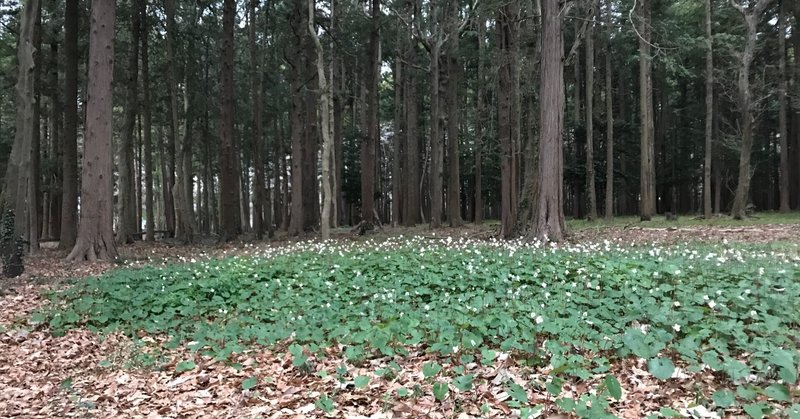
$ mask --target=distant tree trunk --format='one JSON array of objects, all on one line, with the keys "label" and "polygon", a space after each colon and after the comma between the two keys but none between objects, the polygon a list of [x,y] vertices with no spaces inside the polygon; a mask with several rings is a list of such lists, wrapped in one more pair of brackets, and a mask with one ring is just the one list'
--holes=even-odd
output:
[{"label": "distant tree trunk", "polygon": [[738,181],[731,214],[734,219],[743,219],[747,216],[746,211],[750,194],[750,184],[752,175],[751,168],[751,153],[753,142],[753,126],[754,114],[750,81],[750,68],[754,57],[758,18],[772,0],[758,0],[755,6],[747,7],[732,0],[731,3],[741,14],[746,25],[745,44],[740,59],[737,84],[740,125],[742,136],[740,153]]},{"label": "distant tree trunk", "polygon": [[497,33],[500,52],[498,96],[498,134],[500,139],[501,181],[501,235],[507,239],[514,235],[514,223],[516,219],[514,167],[515,115],[514,111],[516,98],[514,91],[516,90],[514,62],[513,56],[517,40],[516,21],[518,10],[516,5],[507,5],[499,10],[497,20],[498,24]]},{"label": "distant tree trunk", "polygon": [[34,46],[35,50],[34,57],[34,92],[33,115],[34,125],[31,146],[31,162],[28,198],[28,220],[29,224],[26,237],[28,250],[31,254],[38,250],[42,216],[41,197],[42,186],[41,181],[41,119],[42,109],[41,102],[42,96],[41,92],[42,42],[42,2],[38,0],[34,30]]},{"label": "distant tree trunk", "polygon": [[87,119],[82,176],[81,205],[79,231],[75,246],[67,257],[68,260],[112,260],[118,255],[113,233],[113,181],[112,170],[113,166],[112,151],[112,95],[115,5],[114,0],[92,0],[89,55],[87,115],[92,115]]},{"label": "distant tree trunk", "polygon": [[593,118],[594,84],[594,21],[596,17],[598,8],[597,4],[599,0],[590,0],[591,6],[590,18],[592,21],[587,24],[585,49],[586,57],[586,72],[585,76],[586,86],[586,173],[589,204],[589,212],[588,217],[589,221],[594,221],[597,217],[597,209],[595,181],[594,160]]},{"label": "distant tree trunk", "polygon": [[403,101],[405,81],[404,63],[405,59],[404,53],[406,48],[404,44],[404,39],[397,43],[396,56],[394,66],[394,130],[392,142],[392,198],[391,221],[392,227],[396,227],[402,223],[402,210],[405,198],[402,192],[403,161],[402,157],[402,146],[404,143],[405,127]]},{"label": "distant tree trunk", "polygon": [[135,205],[134,169],[133,165],[134,155],[133,138],[136,119],[138,111],[138,88],[139,38],[141,34],[141,17],[138,11],[131,13],[130,26],[131,36],[127,67],[125,110],[121,135],[120,147],[119,179],[119,211],[120,217],[117,234],[117,244],[123,244],[133,243],[136,230]]},{"label": "distant tree trunk", "polygon": [[[335,185],[334,192],[336,212],[336,225],[347,224],[344,215],[343,179],[344,171],[343,135],[344,111],[343,101],[345,81],[339,43],[334,41],[332,46],[331,71],[333,75],[331,82],[333,93],[333,128]],[[341,32],[340,13],[340,0],[332,0],[332,19],[331,30],[333,39],[338,40]]]},{"label": "distant tree trunk", "polygon": [[176,222],[175,203],[173,198],[175,174],[175,146],[177,142],[179,126],[177,97],[178,93],[176,70],[178,64],[175,55],[175,41],[177,29],[175,23],[175,0],[165,0],[164,4],[166,15],[166,35],[167,63],[167,79],[169,95],[169,133],[166,152],[164,157],[167,161],[163,182],[164,194],[164,208],[166,228],[173,235],[176,231]]},{"label": "distant tree trunk", "polygon": [[234,144],[234,48],[234,30],[236,10],[236,0],[224,0],[223,15],[223,26],[221,48],[221,62],[220,77],[221,81],[220,100],[220,150],[219,154],[220,174],[221,212],[220,223],[220,241],[229,241],[237,237],[240,232],[240,225],[237,221],[237,213],[239,209],[239,192],[235,161],[237,157]]},{"label": "distant tree trunk", "polygon": [[143,100],[142,107],[142,116],[144,152],[145,202],[145,215],[146,223],[145,225],[146,241],[154,241],[155,222],[153,180],[154,170],[153,163],[152,134],[149,65],[149,32],[147,8],[147,1],[139,1],[139,12],[141,16],[141,52]]},{"label": "distant tree trunk", "polygon": [[304,172],[304,110],[305,104],[303,91],[306,80],[304,76],[307,64],[303,58],[303,47],[307,33],[307,4],[305,0],[294,0],[291,17],[293,52],[289,62],[292,68],[290,75],[291,105],[290,115],[291,133],[291,211],[289,215],[288,234],[292,236],[298,235],[304,231],[305,210],[304,199],[304,176],[311,176]]},{"label": "distant tree trunk", "polygon": [[779,114],[780,166],[779,174],[780,188],[780,212],[788,212],[790,209],[789,166],[789,156],[787,124],[787,82],[786,59],[786,30],[785,26],[786,14],[785,7],[786,0],[781,0],[777,24],[778,30],[779,77],[778,90]]},{"label": "distant tree trunk", "polygon": [[[61,136],[63,131],[62,118],[63,106],[60,99],[59,78],[59,68],[58,64],[59,60],[58,43],[52,39],[50,46],[50,84],[49,88],[50,92],[52,128],[50,137],[51,147],[51,155],[57,163],[63,160],[62,151],[63,146]],[[61,224],[61,212],[63,175],[61,167],[56,165],[52,170],[52,175],[50,188],[51,192],[50,200],[49,217],[48,237],[52,239],[60,236]]]},{"label": "distant tree trunk", "polygon": [[[406,135],[405,153],[406,169],[404,184],[406,188],[406,200],[404,226],[414,226],[420,222],[420,161],[418,127],[419,120],[418,116],[418,86],[413,67],[409,66],[406,72],[405,80],[406,84],[404,100]],[[411,45],[407,57],[411,63],[416,62],[417,53]]]},{"label": "distant tree trunk", "polygon": [[792,27],[793,49],[794,79],[794,94],[793,109],[794,113],[793,120],[793,130],[795,139],[796,177],[794,190],[796,194],[796,209],[800,210],[800,6],[794,5],[794,26]]},{"label": "distant tree trunk", "polygon": [[371,229],[373,224],[375,208],[375,196],[376,148],[378,144],[380,134],[379,117],[379,92],[380,70],[380,0],[371,0],[371,27],[369,45],[369,60],[367,110],[367,134],[362,143],[361,152],[361,160],[362,164],[361,171],[361,220],[366,223],[367,228]]},{"label": "distant tree trunk", "polygon": [[460,87],[461,65],[459,57],[459,29],[458,24],[460,3],[456,1],[450,1],[447,21],[449,35],[445,57],[447,68],[447,88],[446,92],[447,114],[447,139],[448,173],[447,205],[449,227],[457,227],[463,225],[461,214],[460,167],[459,142],[460,119],[459,115],[461,111],[459,91]]},{"label": "distant tree trunk", "polygon": [[65,0],[64,23],[64,120],[62,169],[63,173],[61,215],[61,229],[59,247],[64,250],[73,248],[76,240],[78,225],[78,181],[77,164],[78,94],[78,18],[78,0]]},{"label": "distant tree trunk", "polygon": [[713,72],[714,68],[713,63],[713,38],[711,22],[711,0],[705,0],[705,35],[706,39],[705,66],[705,108],[706,112],[705,123],[705,146],[704,169],[704,182],[703,186],[704,196],[704,217],[709,220],[712,216],[712,186],[711,182],[712,172],[713,121],[713,91],[714,77]]},{"label": "distant tree trunk", "polygon": [[645,221],[650,221],[656,212],[655,164],[654,145],[654,124],[652,94],[651,19],[651,0],[640,0],[638,13],[639,59],[640,105],[641,134],[640,139],[641,158],[640,163],[640,220]]},{"label": "distant tree trunk", "polygon": [[611,45],[611,23],[612,5],[610,0],[607,5],[607,11],[604,15],[605,34],[607,38],[606,42],[605,63],[605,83],[606,125],[606,180],[605,203],[604,216],[607,221],[613,220],[614,214],[614,132],[613,99],[612,70],[611,61],[612,50]]},{"label": "distant tree trunk", "polygon": [[315,47],[317,54],[316,62],[318,86],[320,93],[319,108],[320,130],[322,138],[322,170],[323,202],[321,220],[321,237],[324,241],[330,238],[330,214],[333,203],[332,188],[332,174],[330,168],[333,150],[331,117],[330,113],[331,91],[326,79],[324,53],[314,24],[315,0],[308,0],[308,30]]},{"label": "distant tree trunk", "polygon": [[483,147],[484,133],[483,131],[485,107],[484,100],[484,94],[485,70],[484,65],[485,55],[486,21],[483,16],[479,16],[477,20],[478,30],[478,54],[476,99],[475,138],[475,184],[474,223],[481,224],[484,218],[483,211],[483,186],[482,181]]},{"label": "distant tree trunk", "polygon": [[256,29],[257,19],[256,10],[258,6],[259,0],[249,0],[249,36],[250,62],[251,104],[253,127],[253,136],[252,141],[255,178],[254,193],[253,231],[257,239],[262,239],[265,228],[263,218],[265,198],[264,194],[266,190],[263,157],[264,150],[263,141],[263,134],[261,84],[260,64],[261,60],[256,39]]},{"label": "distant tree trunk", "polygon": [[563,51],[562,24],[559,5],[560,0],[543,0],[542,37],[542,46],[548,46],[542,49],[541,72],[541,97],[540,112],[541,134],[538,171],[539,175],[537,198],[530,234],[535,237],[543,240],[558,241],[563,240],[566,230],[563,211],[563,142],[564,106],[565,98],[563,72]]}]

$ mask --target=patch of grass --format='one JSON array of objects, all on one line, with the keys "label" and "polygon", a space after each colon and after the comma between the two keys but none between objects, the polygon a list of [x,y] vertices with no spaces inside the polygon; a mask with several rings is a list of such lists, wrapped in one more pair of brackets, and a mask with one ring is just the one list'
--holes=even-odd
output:
[{"label": "patch of grass", "polygon": [[744,220],[736,220],[727,215],[714,216],[711,220],[697,219],[695,214],[680,214],[677,221],[667,221],[663,215],[656,215],[650,222],[642,222],[638,216],[626,216],[616,217],[609,221],[600,218],[592,223],[584,219],[571,219],[567,221],[568,227],[574,230],[582,230],[595,228],[636,226],[645,228],[688,227],[733,227],[767,225],[795,224],[800,223],[800,212],[781,213],[777,212],[754,213],[754,217]]},{"label": "patch of grass", "polygon": [[[346,345],[345,357],[354,362],[376,355],[405,355],[409,345],[422,345],[430,351],[466,360],[496,356],[496,351],[517,353],[531,365],[549,365],[554,372],[584,379],[609,372],[611,361],[632,355],[647,359],[651,374],[668,380],[677,364],[694,373],[708,366],[737,383],[755,374],[761,383],[797,383],[797,329],[800,322],[800,261],[796,254],[765,246],[705,245],[627,248],[598,243],[559,248],[515,242],[478,243],[467,240],[413,238],[353,244],[305,243],[259,255],[165,267],[115,271],[77,284],[71,289],[52,295],[53,307],[40,316],[56,334],[78,326],[100,331],[122,330],[133,335],[144,333],[170,336],[171,345],[184,345],[223,358],[254,344],[270,345],[291,340],[295,365],[305,366],[305,352],[336,343]],[[436,376],[436,365],[429,364],[425,376]],[[462,388],[472,384],[468,376],[463,377]]]}]

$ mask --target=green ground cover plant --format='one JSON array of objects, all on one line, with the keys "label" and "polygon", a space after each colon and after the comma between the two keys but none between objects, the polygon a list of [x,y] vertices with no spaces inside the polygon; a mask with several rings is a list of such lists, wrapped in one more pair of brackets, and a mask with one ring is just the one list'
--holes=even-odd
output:
[{"label": "green ground cover plant", "polygon": [[[100,277],[79,281],[70,289],[51,295],[53,306],[34,315],[33,321],[46,323],[57,334],[79,326],[100,332],[123,331],[133,336],[150,335],[169,336],[167,346],[185,346],[222,359],[256,345],[287,345],[295,368],[308,368],[306,357],[332,345],[341,345],[347,361],[357,363],[379,356],[405,356],[411,348],[421,348],[458,364],[491,363],[498,354],[510,354],[533,368],[546,368],[553,378],[547,389],[558,398],[563,378],[586,379],[606,374],[597,394],[557,401],[562,410],[590,417],[606,410],[608,397],[620,398],[620,384],[611,372],[614,362],[632,357],[645,359],[649,373],[659,380],[669,380],[678,375],[713,370],[726,385],[711,397],[716,408],[739,406],[752,417],[774,413],[777,406],[797,418],[798,327],[800,323],[800,261],[797,245],[688,244],[666,247],[628,247],[608,242],[557,247],[517,242],[477,242],[464,239],[414,237],[355,243],[303,243],[283,248],[271,248],[251,255],[159,267],[115,270]],[[475,377],[466,371],[448,371],[447,379],[439,363],[425,363],[421,372],[432,383],[436,400],[447,398],[448,383],[463,392],[473,389]],[[517,406],[527,405],[526,390],[511,386],[508,390]],[[367,386],[369,377],[360,377],[356,385]]]}]

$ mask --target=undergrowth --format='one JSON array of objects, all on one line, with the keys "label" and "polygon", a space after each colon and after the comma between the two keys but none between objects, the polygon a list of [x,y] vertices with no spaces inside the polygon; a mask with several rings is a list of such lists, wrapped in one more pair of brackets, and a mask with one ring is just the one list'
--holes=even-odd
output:
[{"label": "undergrowth", "polygon": [[[623,247],[609,242],[558,248],[509,242],[484,243],[450,239],[397,238],[378,243],[306,243],[285,249],[269,249],[246,256],[154,268],[120,270],[79,282],[70,289],[52,295],[53,306],[34,315],[34,321],[46,322],[55,334],[80,326],[103,332],[123,330],[134,337],[143,333],[170,336],[170,345],[184,345],[222,359],[255,344],[268,345],[290,342],[296,366],[303,366],[303,350],[313,352],[333,344],[344,345],[346,359],[356,363],[380,354],[404,356],[412,345],[446,356],[494,357],[499,352],[522,353],[531,366],[548,366],[554,374],[583,379],[609,372],[615,360],[630,356],[646,359],[650,373],[664,381],[676,374],[676,364],[690,374],[709,368],[721,374],[733,390],[721,390],[713,395],[717,407],[756,400],[758,394],[787,405],[797,398],[798,328],[800,321],[800,262],[796,248],[777,246],[688,245],[668,247]],[[748,403],[749,413],[769,411],[767,405]],[[615,380],[606,383],[613,390]]]}]

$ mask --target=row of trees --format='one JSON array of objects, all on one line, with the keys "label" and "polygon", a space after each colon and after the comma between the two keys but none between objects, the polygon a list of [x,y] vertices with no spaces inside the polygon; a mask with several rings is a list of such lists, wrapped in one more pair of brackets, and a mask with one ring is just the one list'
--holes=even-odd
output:
[{"label": "row of trees", "polygon": [[162,232],[187,243],[215,232],[225,241],[251,231],[258,239],[282,229],[293,235],[349,224],[368,229],[380,221],[398,225],[458,226],[466,220],[500,219],[502,236],[528,235],[558,240],[564,235],[564,213],[591,219],[638,213],[643,221],[663,212],[745,215],[749,208],[787,210],[800,206],[800,41],[797,29],[800,6],[787,0],[674,1],[642,0],[531,0],[521,1],[413,0],[153,1],[75,0],[30,0],[4,6],[0,42],[4,84],[17,86],[0,93],[0,131],[7,160],[2,204],[17,215],[15,227],[35,251],[39,238],[58,239],[73,259],[112,258],[117,245]]}]

